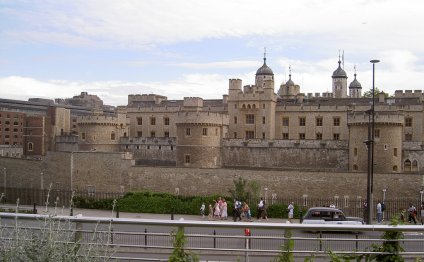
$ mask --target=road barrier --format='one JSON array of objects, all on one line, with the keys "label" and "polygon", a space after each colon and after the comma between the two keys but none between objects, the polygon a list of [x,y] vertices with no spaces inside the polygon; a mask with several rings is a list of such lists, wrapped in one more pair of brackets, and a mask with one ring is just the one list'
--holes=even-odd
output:
[{"label": "road barrier", "polygon": [[[253,257],[274,258],[284,252],[290,252],[296,257],[305,257],[310,256],[327,258],[330,251],[334,254],[343,255],[352,255],[391,254],[386,252],[377,252],[371,248],[371,244],[380,245],[385,241],[398,243],[405,249],[398,254],[405,257],[424,257],[424,225],[328,225],[252,222],[204,221],[140,219],[44,215],[32,214],[0,213],[0,238],[2,243],[0,248],[6,248],[20,235],[15,232],[28,232],[22,236],[24,241],[31,241],[28,236],[37,236],[37,232],[41,232],[47,228],[63,235],[56,240],[64,244],[76,244],[81,251],[80,255],[84,257],[83,246],[90,246],[91,256],[101,257],[105,254],[101,251],[97,255],[92,250],[92,246],[107,248],[112,253],[107,257],[115,259],[162,261],[172,252],[176,229],[181,227],[185,233],[186,243],[184,248],[198,254],[200,258],[217,256],[227,258],[233,261],[237,258],[243,257],[247,260],[256,261]],[[404,239],[383,240],[382,235],[386,232],[400,232],[404,234]],[[288,251],[281,247],[289,241],[293,242],[292,250]],[[291,232],[291,237],[285,237],[285,232]]]}]

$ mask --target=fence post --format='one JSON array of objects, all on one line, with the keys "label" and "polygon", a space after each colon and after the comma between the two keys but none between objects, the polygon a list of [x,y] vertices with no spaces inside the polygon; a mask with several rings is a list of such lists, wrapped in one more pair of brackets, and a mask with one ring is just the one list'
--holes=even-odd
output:
[{"label": "fence post", "polygon": [[37,214],[36,203],[34,203],[33,206],[33,214]]},{"label": "fence post", "polygon": [[216,246],[216,230],[214,230],[213,233],[214,236],[213,241],[213,247],[215,250]]},{"label": "fence post", "polygon": [[246,241],[245,242],[245,250],[246,248],[245,255],[245,261],[248,262],[249,260],[249,248],[251,232],[249,228],[245,228],[244,233]]},{"label": "fence post", "polygon": [[145,246],[147,246],[147,229],[146,227],[144,231],[145,233],[144,238],[145,242]]}]

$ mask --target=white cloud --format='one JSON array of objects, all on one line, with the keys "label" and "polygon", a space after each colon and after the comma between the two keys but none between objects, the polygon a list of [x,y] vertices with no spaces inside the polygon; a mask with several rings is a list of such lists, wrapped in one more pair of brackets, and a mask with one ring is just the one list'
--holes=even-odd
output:
[{"label": "white cloud", "polygon": [[158,0],[135,1],[129,0],[114,1],[94,0],[80,0],[67,2],[48,1],[45,5],[34,5],[34,9],[2,11],[9,15],[14,15],[27,22],[27,26],[21,29],[12,29],[7,32],[22,41],[29,40],[49,43],[91,45],[94,41],[96,45],[150,48],[155,44],[184,42],[211,38],[240,37],[258,35],[280,37],[276,44],[284,45],[285,41],[298,41],[303,44],[312,44],[320,48],[331,48],[343,46],[344,48],[354,50],[359,46],[364,50],[374,51],[408,45],[412,49],[421,51],[424,44],[423,32],[420,27],[424,20],[421,12],[424,2],[417,0],[407,1],[369,1],[357,0],[345,1],[331,0],[323,2],[318,0],[286,1],[265,0],[260,2],[251,0],[209,0],[205,1],[189,0],[184,1]]}]

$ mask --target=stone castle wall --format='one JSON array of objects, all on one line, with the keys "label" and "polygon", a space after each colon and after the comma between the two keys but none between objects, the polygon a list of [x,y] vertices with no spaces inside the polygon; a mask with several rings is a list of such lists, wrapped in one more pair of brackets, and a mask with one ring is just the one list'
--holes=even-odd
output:
[{"label": "stone castle wall", "polygon": [[[71,162],[73,162],[73,189],[86,190],[88,186],[95,187],[96,191],[118,192],[122,190],[126,192],[146,190],[162,192],[178,193],[188,195],[208,195],[215,194],[228,195],[228,190],[233,187],[233,180],[238,179],[239,176],[250,181],[257,181],[263,189],[267,186],[269,194],[275,193],[279,197],[301,197],[306,194],[310,197],[321,197],[348,196],[356,199],[359,195],[364,199],[366,195],[366,173],[332,172],[316,172],[272,170],[234,169],[209,169],[162,167],[147,167],[133,166],[134,162],[129,154],[122,153],[80,152],[69,153],[63,152],[48,153],[45,160],[40,161],[6,158],[0,158],[0,168],[6,168],[7,178],[7,187],[19,187],[40,188],[42,182],[44,188],[48,189],[50,184],[55,188],[70,189],[71,174]],[[386,174],[374,174],[374,195],[376,199],[381,198],[382,188],[387,188],[387,198],[396,197],[419,197],[419,193],[422,183],[422,175],[416,174]]]}]

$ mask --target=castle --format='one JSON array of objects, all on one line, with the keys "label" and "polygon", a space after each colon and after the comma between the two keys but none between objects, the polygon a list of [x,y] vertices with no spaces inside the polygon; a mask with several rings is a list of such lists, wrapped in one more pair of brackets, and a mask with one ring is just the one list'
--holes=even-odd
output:
[{"label": "castle", "polygon": [[[355,72],[353,81],[348,84],[348,77],[339,60],[337,69],[332,74],[332,92],[309,94],[301,93],[299,85],[295,84],[290,73],[288,81],[281,84],[276,93],[274,73],[263,58],[263,64],[256,72],[254,85],[243,85],[241,79],[229,79],[228,93],[220,99],[204,99],[197,97],[186,97],[182,100],[168,100],[166,96],[151,94],[129,94],[127,105],[114,108],[104,105],[97,97],[84,92],[72,99],[49,101],[34,99],[28,101],[0,100],[0,113],[1,123],[0,138],[2,157],[8,148],[22,148],[22,152],[12,156],[25,157],[35,156],[43,158],[47,151],[126,152],[136,165],[202,168],[258,168],[347,172],[366,172],[368,167],[368,148],[366,144],[370,122],[370,106],[373,98],[363,98],[362,87]],[[421,90],[396,91],[392,98],[381,92],[375,99],[374,162],[374,173],[421,173],[424,169],[424,112],[423,107],[424,95]],[[12,119],[16,116],[18,126],[16,136],[12,131],[14,121],[8,121],[7,116]]]}]

